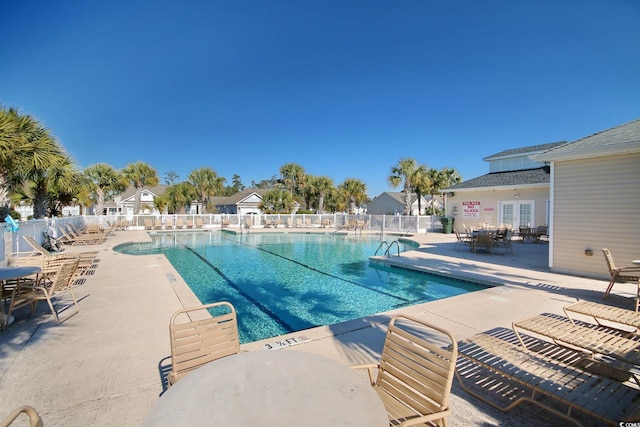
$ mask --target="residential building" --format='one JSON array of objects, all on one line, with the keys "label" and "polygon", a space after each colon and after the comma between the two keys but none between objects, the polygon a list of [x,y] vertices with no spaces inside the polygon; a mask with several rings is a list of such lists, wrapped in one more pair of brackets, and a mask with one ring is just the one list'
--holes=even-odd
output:
[{"label": "residential building", "polygon": [[263,200],[262,196],[269,190],[255,188],[257,189],[246,189],[227,197],[213,197],[211,201],[212,205],[216,208],[218,213],[227,214],[237,214],[241,215],[250,214],[261,214],[260,205]]},{"label": "residential building", "polygon": [[551,235],[549,263],[553,271],[577,275],[608,279],[609,275],[601,248],[608,248],[619,266],[632,266],[631,260],[640,259],[640,119],[638,119],[532,156],[532,161],[550,163],[551,181],[550,193],[551,205],[550,227]]},{"label": "residential building", "polygon": [[454,217],[454,229],[463,230],[464,226],[470,227],[491,226],[489,227],[510,226],[517,231],[520,226],[531,227],[549,224],[549,196],[551,179],[549,165],[543,161],[535,160],[530,157],[542,153],[550,149],[564,145],[566,141],[506,150],[482,159],[489,163],[489,173],[454,185],[440,191],[446,196],[446,216]]},{"label": "residential building", "polygon": [[[393,215],[397,214],[402,215],[404,214],[404,192],[384,192],[372,199],[367,205],[367,213],[373,215]],[[431,198],[429,197],[421,196],[420,203],[420,208],[421,212],[419,212],[419,205],[417,196],[414,192],[411,196],[411,211],[410,215],[425,215],[427,208],[431,206]],[[438,200],[434,200],[435,207],[439,209],[443,206]]]}]

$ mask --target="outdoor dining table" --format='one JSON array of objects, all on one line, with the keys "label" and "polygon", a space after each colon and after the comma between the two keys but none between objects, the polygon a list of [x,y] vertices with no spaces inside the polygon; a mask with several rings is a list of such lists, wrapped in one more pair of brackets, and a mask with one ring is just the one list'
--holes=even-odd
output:
[{"label": "outdoor dining table", "polygon": [[158,399],[145,419],[143,426],[154,427],[184,425],[237,426],[338,426],[365,427],[388,426],[388,420],[383,402],[370,385],[366,377],[331,359],[316,354],[294,350],[259,350],[241,353],[216,360],[192,372],[172,386]]},{"label": "outdoor dining table", "polygon": [[[17,287],[19,283],[19,280],[30,276],[39,274],[41,272],[41,268],[37,266],[15,266],[13,267],[0,267],[0,293],[1,297],[0,304],[4,304],[4,300],[10,296],[7,289],[5,289],[5,283],[10,280],[18,280]],[[7,320],[6,325],[5,325],[4,312],[4,308],[0,306],[0,325],[4,326],[11,324],[15,319],[11,315]]]}]

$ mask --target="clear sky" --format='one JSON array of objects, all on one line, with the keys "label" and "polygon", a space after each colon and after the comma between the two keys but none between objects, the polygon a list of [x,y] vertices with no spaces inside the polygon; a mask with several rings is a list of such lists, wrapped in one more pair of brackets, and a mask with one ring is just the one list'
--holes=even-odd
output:
[{"label": "clear sky", "polygon": [[161,182],[171,169],[185,181],[190,171],[207,165],[229,181],[237,173],[245,185],[279,174],[280,165],[298,162],[309,174],[330,176],[336,184],[351,176],[365,181],[370,197],[391,189],[386,181],[392,166],[405,156],[433,168],[454,167],[466,180],[488,173],[488,164],[481,159],[506,149],[581,138],[640,117],[640,2],[636,0],[397,0],[233,0],[225,1],[99,0],[3,1],[0,10],[0,104],[34,116],[50,129],[81,168],[103,161],[117,168],[142,160],[157,169]]}]

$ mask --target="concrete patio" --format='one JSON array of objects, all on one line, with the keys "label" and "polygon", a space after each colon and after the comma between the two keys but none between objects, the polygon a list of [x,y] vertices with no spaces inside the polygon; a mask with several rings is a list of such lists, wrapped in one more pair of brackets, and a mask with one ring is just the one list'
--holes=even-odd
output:
[{"label": "concrete patio", "polygon": [[[99,249],[100,254],[96,269],[75,290],[81,312],[57,327],[44,303],[33,317],[27,307],[15,312],[16,321],[0,334],[0,419],[17,406],[28,404],[36,408],[48,426],[140,426],[151,407],[163,391],[161,368],[169,363],[168,321],[173,312],[185,306],[198,305],[198,301],[166,258],[158,255],[132,256],[116,253],[111,249],[122,242],[142,242],[150,240],[145,231],[119,231],[100,245],[67,247],[68,253]],[[547,267],[548,243],[513,243],[514,253],[476,254],[466,249],[454,250],[455,238],[453,234],[430,233],[414,236],[422,245],[419,249],[403,254],[396,262],[447,275],[499,285],[475,292],[398,310],[424,318],[451,331],[458,340],[498,327],[510,328],[514,320],[542,312],[562,314],[562,307],[579,299],[601,301],[606,281],[550,273]],[[394,312],[387,312],[340,324],[305,331],[312,341],[288,349],[268,351],[306,351],[321,354],[349,365],[371,362],[379,358],[386,329],[385,324]],[[567,423],[532,405],[524,404],[505,415],[462,391],[455,381],[451,401],[453,415],[447,420],[450,426],[536,426],[563,425]],[[617,285],[608,303],[632,308],[633,286]],[[242,345],[245,351],[263,350],[265,341]],[[598,252],[592,261],[606,268],[604,258]]]}]

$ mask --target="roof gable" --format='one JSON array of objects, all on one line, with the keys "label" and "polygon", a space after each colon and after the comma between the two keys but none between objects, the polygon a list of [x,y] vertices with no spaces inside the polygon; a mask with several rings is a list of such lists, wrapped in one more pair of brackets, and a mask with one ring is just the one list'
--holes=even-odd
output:
[{"label": "roof gable", "polygon": [[519,157],[531,155],[536,153],[540,153],[561,145],[567,144],[566,140],[565,141],[557,142],[524,147],[505,150],[496,154],[486,157],[482,160],[486,161],[490,161],[504,158],[515,157]]},{"label": "roof gable", "polygon": [[635,120],[594,134],[589,136],[552,149],[537,155],[531,157],[538,161],[544,161],[567,160],[616,155],[640,152],[640,119]]}]

